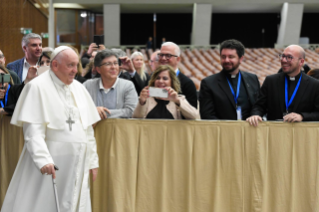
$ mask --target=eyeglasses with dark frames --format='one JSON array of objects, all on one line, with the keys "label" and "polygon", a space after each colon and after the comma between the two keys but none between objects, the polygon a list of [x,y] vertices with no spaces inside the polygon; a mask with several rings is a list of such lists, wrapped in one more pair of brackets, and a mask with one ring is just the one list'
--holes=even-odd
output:
[{"label": "eyeglasses with dark frames", "polygon": [[[289,55],[279,54],[278,56],[279,60],[286,59],[287,62],[291,62],[294,58],[293,56]],[[303,58],[299,58],[297,59],[301,59]]]},{"label": "eyeglasses with dark frames", "polygon": [[118,62],[114,62],[114,63],[109,62],[107,63],[102,64],[98,67],[100,67],[104,65],[108,67],[111,67],[112,65],[117,66],[120,64]]},{"label": "eyeglasses with dark frames", "polygon": [[173,57],[179,57],[177,55],[167,54],[166,54],[159,53],[157,54],[159,58],[162,58],[167,57],[165,58],[169,59]]}]

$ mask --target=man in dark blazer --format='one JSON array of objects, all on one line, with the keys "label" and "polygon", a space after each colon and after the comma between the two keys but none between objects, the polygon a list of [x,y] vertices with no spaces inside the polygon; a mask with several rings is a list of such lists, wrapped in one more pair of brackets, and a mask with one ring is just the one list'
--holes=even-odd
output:
[{"label": "man in dark blazer", "polygon": [[171,42],[166,42],[161,45],[160,53],[158,54],[159,64],[160,65],[170,65],[175,71],[178,78],[180,82],[181,87],[181,91],[180,94],[183,94],[187,100],[193,107],[197,108],[197,93],[196,88],[194,82],[182,73],[180,72],[178,68],[178,64],[181,60],[180,55],[180,49],[175,43]]},{"label": "man in dark blazer", "polygon": [[22,38],[22,48],[25,54],[25,57],[21,59],[15,60],[17,61],[12,62],[7,65],[7,69],[14,71],[18,76],[22,83],[25,79],[27,75],[29,68],[37,65],[38,60],[42,53],[42,39],[40,35],[33,33],[31,33],[26,35]]},{"label": "man in dark blazer", "polygon": [[[199,96],[200,108],[200,114],[202,119],[212,119],[235,120],[239,119],[244,120],[250,116],[250,112],[257,98],[260,89],[260,85],[257,76],[253,74],[241,71],[240,71],[239,67],[244,57],[244,47],[242,43],[236,40],[226,40],[221,45],[220,50],[221,64],[223,69],[220,73],[209,76],[202,80]],[[239,92],[236,92],[238,88]]]},{"label": "man in dark blazer", "polygon": [[315,121],[319,121],[319,81],[300,71],[305,61],[305,52],[299,45],[291,45],[284,50],[283,54],[279,55],[283,72],[275,75],[267,76],[261,88],[261,91],[257,101],[252,110],[251,115],[247,120],[250,124],[256,126],[262,121],[261,117],[267,113],[267,120],[282,120],[286,122]]}]

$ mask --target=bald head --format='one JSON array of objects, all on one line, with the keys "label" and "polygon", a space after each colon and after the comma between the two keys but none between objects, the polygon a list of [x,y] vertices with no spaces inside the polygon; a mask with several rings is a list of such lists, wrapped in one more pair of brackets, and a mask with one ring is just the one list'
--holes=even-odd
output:
[{"label": "bald head", "polygon": [[300,72],[305,60],[305,52],[303,48],[297,45],[291,45],[286,48],[285,49],[282,55],[281,60],[281,66],[284,73],[291,77],[293,77],[297,76]]},{"label": "bald head", "polygon": [[286,47],[285,51],[287,49],[289,49],[297,53],[298,53],[300,58],[305,59],[305,55],[306,57],[304,49],[300,46],[298,45],[291,45],[287,47]]}]

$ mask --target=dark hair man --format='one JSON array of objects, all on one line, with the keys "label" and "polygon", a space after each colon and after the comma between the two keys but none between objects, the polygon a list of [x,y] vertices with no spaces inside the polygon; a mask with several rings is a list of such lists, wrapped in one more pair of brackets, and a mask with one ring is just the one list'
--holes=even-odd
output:
[{"label": "dark hair man", "polygon": [[199,96],[200,106],[200,114],[202,119],[207,119],[244,120],[250,116],[250,112],[257,98],[260,89],[260,85],[257,76],[253,74],[241,71],[240,71],[239,67],[244,57],[245,50],[243,44],[236,40],[226,40],[221,44],[220,51],[221,63],[223,70],[217,74],[209,76],[202,80]]},{"label": "dark hair man", "polygon": [[262,121],[261,117],[267,113],[267,120],[282,120],[286,122],[315,121],[319,121],[319,81],[300,71],[305,61],[305,52],[302,47],[295,45],[290,45],[285,49],[283,53],[279,55],[283,72],[271,76],[267,76],[263,84],[257,101],[252,110],[251,115],[247,120],[250,124],[256,126]]}]

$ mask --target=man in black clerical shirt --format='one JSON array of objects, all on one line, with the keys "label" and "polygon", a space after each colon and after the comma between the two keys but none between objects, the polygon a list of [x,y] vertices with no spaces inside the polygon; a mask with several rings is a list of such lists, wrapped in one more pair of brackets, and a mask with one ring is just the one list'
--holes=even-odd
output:
[{"label": "man in black clerical shirt", "polygon": [[246,72],[240,71],[239,67],[244,57],[245,50],[243,44],[236,40],[226,40],[221,44],[220,51],[221,63],[223,70],[219,73],[208,77],[202,80],[199,96],[200,106],[200,114],[202,119],[214,119],[237,120],[246,120],[246,118],[250,116],[251,109],[257,98],[260,89],[260,85],[257,76]]},{"label": "man in black clerical shirt", "polygon": [[305,60],[305,52],[299,45],[291,45],[286,48],[283,53],[279,55],[283,72],[271,76],[267,76],[261,88],[261,91],[258,97],[257,101],[252,110],[251,115],[253,115],[246,120],[252,125],[257,126],[258,122],[262,121],[261,117],[265,114],[267,114],[267,120],[282,120],[286,122],[315,121],[319,121],[319,81],[310,77],[301,71],[303,65]]}]

